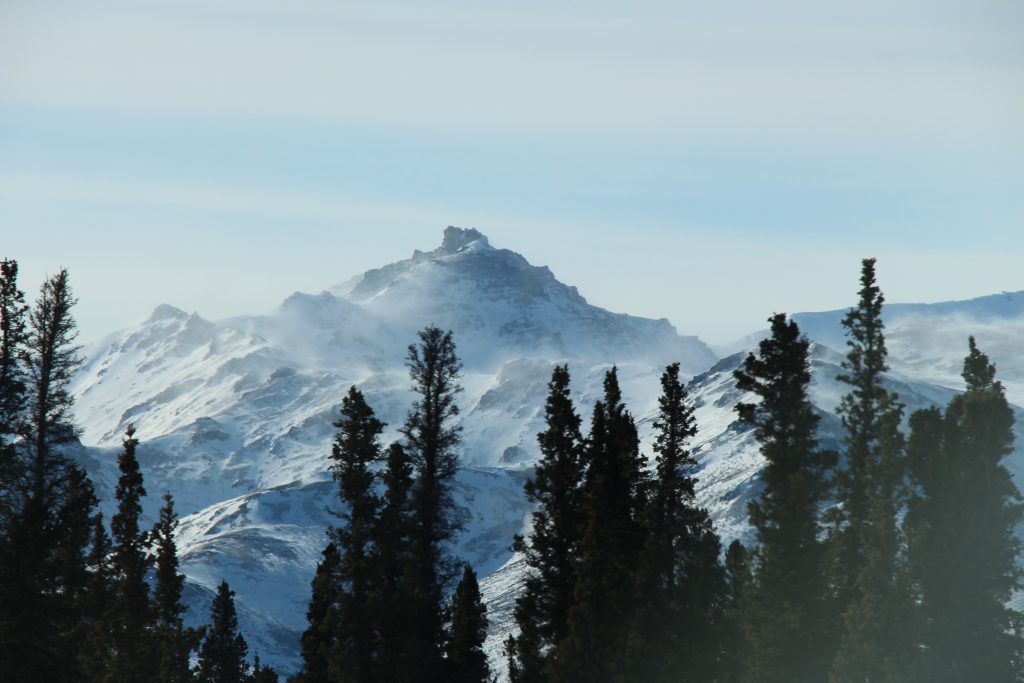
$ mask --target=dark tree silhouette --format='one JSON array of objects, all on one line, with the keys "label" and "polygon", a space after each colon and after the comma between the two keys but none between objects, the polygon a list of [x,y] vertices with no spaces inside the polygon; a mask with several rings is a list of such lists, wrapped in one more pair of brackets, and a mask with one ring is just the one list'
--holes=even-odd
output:
[{"label": "dark tree silhouette", "polygon": [[760,342],[758,355],[750,354],[735,374],[738,389],[754,393],[760,400],[756,403],[740,403],[737,408],[741,420],[753,426],[766,463],[762,473],[763,491],[748,507],[758,543],[753,559],[755,577],[745,615],[751,639],[745,677],[764,683],[818,683],[826,679],[832,658],[826,629],[831,620],[823,575],[824,566],[823,545],[819,540],[818,508],[827,491],[827,472],[835,456],[819,449],[814,434],[819,419],[809,403],[807,390],[810,380],[808,353],[809,343],[801,334],[795,322],[778,313],[770,318],[771,336]]}]

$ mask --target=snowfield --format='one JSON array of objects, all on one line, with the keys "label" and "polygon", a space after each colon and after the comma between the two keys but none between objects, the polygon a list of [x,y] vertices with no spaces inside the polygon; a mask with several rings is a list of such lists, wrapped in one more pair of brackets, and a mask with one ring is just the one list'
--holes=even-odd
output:
[{"label": "snowfield", "polygon": [[[513,535],[527,529],[529,508],[521,489],[538,455],[535,436],[542,428],[546,385],[555,363],[569,363],[577,405],[586,426],[605,371],[617,363],[625,401],[637,420],[648,455],[661,371],[668,362],[681,361],[701,429],[694,444],[700,462],[698,498],[710,511],[725,542],[747,536],[746,503],[757,494],[761,460],[750,432],[736,422],[734,404],[751,398],[736,390],[731,373],[761,336],[758,332],[715,352],[695,336],[681,336],[669,322],[612,313],[588,304],[578,291],[512,251],[493,248],[479,231],[448,227],[441,247],[360,275],[318,294],[295,293],[268,314],[213,322],[163,304],[147,320],[91,344],[73,386],[84,447],[75,451],[93,478],[109,519],[122,433],[133,422],[142,441],[138,454],[147,487],[146,522],[153,522],[164,490],[172,492],[182,519],[178,540],[192,623],[205,621],[210,599],[222,578],[235,590],[242,631],[254,652],[284,675],[295,671],[312,576],[338,505],[327,459],[342,394],[355,383],[387,426],[384,442],[394,439],[412,400],[404,357],[418,330],[430,323],[452,331],[464,368],[461,401],[463,467],[455,483],[455,498],[464,529],[453,551],[476,568],[492,624],[486,647],[497,670],[504,671],[500,645],[513,626],[511,612],[525,566],[509,549]],[[995,362],[1011,402],[1024,406],[1024,291],[959,302],[887,306],[885,314],[892,369],[887,381],[911,410],[943,404],[963,386],[959,374],[970,333]],[[822,415],[821,444],[841,449],[837,405],[846,388],[835,380],[845,347],[840,324],[844,311],[796,314],[795,318],[814,343],[812,399]],[[1024,457],[1019,447],[1010,466],[1021,485]],[[857,275],[851,273],[851,304]]]}]

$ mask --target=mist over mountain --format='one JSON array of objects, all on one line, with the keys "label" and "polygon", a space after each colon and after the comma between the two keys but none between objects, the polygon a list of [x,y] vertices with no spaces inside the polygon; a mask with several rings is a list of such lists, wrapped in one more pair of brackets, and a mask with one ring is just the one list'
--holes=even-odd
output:
[{"label": "mist over mountain", "polygon": [[[417,331],[429,323],[452,331],[463,366],[464,392],[459,396],[463,441],[454,495],[464,527],[455,550],[479,572],[492,623],[487,648],[494,659],[511,624],[510,610],[524,566],[509,548],[513,535],[523,530],[529,510],[521,486],[537,457],[536,433],[542,429],[546,384],[555,363],[569,363],[578,412],[587,419],[607,368],[617,363],[626,405],[635,414],[647,455],[661,372],[667,363],[679,361],[688,379],[700,431],[694,445],[700,463],[698,499],[708,508],[724,541],[747,535],[746,504],[757,492],[762,458],[750,432],[736,421],[735,404],[752,398],[736,389],[732,372],[761,335],[754,333],[719,357],[697,337],[681,335],[669,322],[610,312],[588,303],[578,290],[511,250],[494,248],[479,230],[447,227],[440,247],[359,275],[317,294],[294,293],[269,313],[214,322],[163,304],[146,320],[90,345],[74,385],[75,411],[85,445],[77,454],[96,482],[109,516],[121,435],[134,422],[142,442],[138,452],[149,493],[144,510],[151,523],[164,489],[173,493],[183,520],[178,539],[193,621],[201,620],[216,584],[226,577],[237,594],[241,623],[253,649],[282,673],[295,670],[310,581],[337,504],[327,459],[341,395],[355,383],[387,426],[384,442],[394,439],[412,400],[404,356]],[[911,409],[944,404],[962,386],[959,370],[971,333],[995,361],[1011,402],[1024,404],[1024,363],[1018,351],[1024,324],[1024,291],[959,302],[887,306],[885,315],[892,368],[885,381]],[[845,310],[793,316],[814,343],[812,399],[822,416],[820,436],[826,445],[841,448],[836,407],[846,387],[836,381],[845,345],[840,322]],[[1019,452],[1010,464],[1019,480],[1022,460]]]}]

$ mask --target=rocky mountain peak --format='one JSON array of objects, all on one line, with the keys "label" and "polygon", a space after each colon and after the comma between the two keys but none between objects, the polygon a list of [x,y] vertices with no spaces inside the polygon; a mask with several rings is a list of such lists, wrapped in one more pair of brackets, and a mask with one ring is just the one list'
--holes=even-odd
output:
[{"label": "rocky mountain peak", "polygon": [[157,322],[169,320],[185,320],[189,318],[189,314],[178,308],[168,304],[159,304],[152,312],[147,322]]},{"label": "rocky mountain peak", "polygon": [[453,254],[470,245],[476,242],[478,247],[491,248],[487,237],[474,228],[461,228],[453,226],[448,226],[444,232],[442,244],[436,253],[442,255]]}]

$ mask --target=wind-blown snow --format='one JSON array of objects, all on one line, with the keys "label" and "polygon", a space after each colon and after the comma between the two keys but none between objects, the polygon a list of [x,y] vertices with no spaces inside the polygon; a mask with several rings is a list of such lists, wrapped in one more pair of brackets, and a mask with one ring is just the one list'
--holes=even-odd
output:
[{"label": "wind-blown snow", "polygon": [[[538,455],[535,436],[542,428],[546,385],[555,363],[569,363],[579,413],[587,420],[607,369],[616,363],[626,403],[635,416],[648,454],[661,372],[668,362],[680,361],[690,384],[700,430],[694,444],[700,463],[698,495],[726,540],[747,536],[746,504],[757,492],[761,459],[750,432],[736,421],[734,405],[745,398],[731,379],[743,353],[720,359],[697,338],[679,335],[669,322],[612,313],[588,304],[578,291],[512,251],[494,248],[479,231],[448,227],[441,247],[363,274],[318,294],[295,293],[268,314],[212,322],[163,304],[146,320],[86,348],[87,361],[75,380],[76,415],[87,447],[75,451],[95,480],[109,516],[120,440],[127,424],[134,423],[142,440],[138,453],[149,493],[144,514],[153,522],[163,490],[171,490],[183,519],[178,537],[192,621],[203,621],[217,583],[225,577],[236,591],[241,623],[252,650],[284,674],[295,669],[311,578],[338,500],[327,463],[341,396],[356,383],[387,426],[384,441],[394,440],[412,399],[405,363],[406,348],[427,323],[451,330],[464,366],[460,404],[463,439],[455,497],[465,529],[453,549],[480,573],[492,625],[487,647],[499,672],[504,670],[500,645],[512,627],[511,610],[526,567],[510,548],[512,536],[525,528],[529,510],[521,489]],[[995,361],[1012,401],[1024,401],[1024,364],[1017,350],[1024,327],[1024,292],[932,306],[886,307],[892,370],[887,380],[911,409],[945,403],[962,384],[958,376],[969,333]],[[814,340],[812,398],[822,414],[822,444],[839,449],[839,424],[834,412],[846,388],[835,380],[844,347],[839,311],[795,316]],[[740,347],[750,349],[760,336],[753,334]],[[1019,457],[1011,465],[1020,476]]]}]

